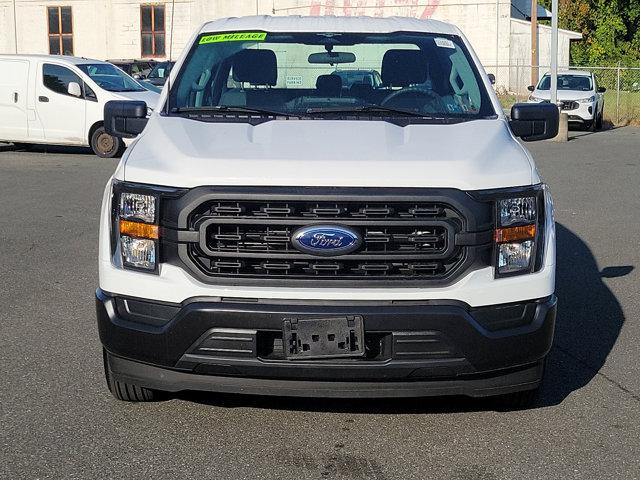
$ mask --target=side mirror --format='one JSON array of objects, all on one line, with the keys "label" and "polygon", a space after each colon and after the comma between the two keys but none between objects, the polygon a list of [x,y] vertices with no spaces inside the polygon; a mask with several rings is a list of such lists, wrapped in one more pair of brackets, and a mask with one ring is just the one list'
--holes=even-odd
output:
[{"label": "side mirror", "polygon": [[494,74],[493,73],[489,73],[488,76],[489,79],[491,84],[494,85],[495,85],[496,82],[496,78]]},{"label": "side mirror", "polygon": [[141,101],[109,101],[105,104],[104,111],[104,126],[107,133],[113,136],[123,138],[133,138],[141,133],[144,129],[147,123],[147,106],[145,102]]},{"label": "side mirror", "polygon": [[76,82],[70,82],[68,85],[67,89],[67,93],[72,96],[77,97],[81,97],[82,93],[80,85]]},{"label": "side mirror", "polygon": [[531,85],[527,87],[528,91],[533,92],[535,90],[535,86]]},{"label": "side mirror", "polygon": [[604,93],[608,90],[604,87],[599,87],[597,90],[598,93]]},{"label": "side mirror", "polygon": [[549,139],[556,137],[558,133],[559,123],[559,110],[557,106],[550,103],[520,103],[513,105],[511,112],[511,117],[510,126],[514,135],[521,138],[525,141],[535,141]]}]

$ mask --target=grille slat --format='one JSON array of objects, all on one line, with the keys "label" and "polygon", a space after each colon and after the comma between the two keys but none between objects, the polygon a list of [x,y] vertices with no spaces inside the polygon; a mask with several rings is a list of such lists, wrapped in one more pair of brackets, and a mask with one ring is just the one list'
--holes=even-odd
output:
[{"label": "grille slat", "polygon": [[[444,277],[464,261],[464,247],[455,247],[454,235],[461,230],[464,220],[459,213],[447,204],[434,202],[417,203],[412,201],[376,202],[335,201],[319,202],[292,199],[291,201],[205,201],[188,215],[189,228],[199,232],[199,243],[187,243],[187,254],[200,271],[211,277],[316,279],[347,279],[351,278],[384,279],[436,279]],[[361,247],[353,253],[337,256],[320,257],[300,252],[293,247],[291,240],[297,230],[303,226],[332,224],[347,226],[358,232],[363,240]]]}]

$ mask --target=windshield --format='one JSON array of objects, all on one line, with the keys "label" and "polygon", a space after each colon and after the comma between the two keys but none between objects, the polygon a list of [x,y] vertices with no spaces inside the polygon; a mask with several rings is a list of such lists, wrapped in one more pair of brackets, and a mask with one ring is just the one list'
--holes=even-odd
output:
[{"label": "windshield", "polygon": [[[175,114],[222,110],[226,119],[235,111],[246,116],[248,111],[296,116],[333,114],[332,118],[358,115],[369,118],[380,112],[407,117],[433,117],[463,120],[491,116],[495,113],[479,74],[461,39],[457,36],[416,33],[293,33],[231,32],[202,34],[196,41],[182,66],[170,93],[170,114]],[[218,117],[209,115],[211,121]]]},{"label": "windshield", "polygon": [[139,91],[144,91],[143,87],[131,77],[115,66],[110,64],[80,64],[76,66],[87,74],[98,86],[108,91],[116,92]]},{"label": "windshield", "polygon": [[[558,90],[590,91],[592,90],[592,81],[590,76],[580,75],[558,75]],[[545,75],[540,82],[538,89],[541,90],[550,90],[551,84],[551,78],[549,75]]]},{"label": "windshield", "polygon": [[173,62],[161,62],[156,64],[149,74],[147,78],[166,78],[171,70],[172,66],[173,66]]}]

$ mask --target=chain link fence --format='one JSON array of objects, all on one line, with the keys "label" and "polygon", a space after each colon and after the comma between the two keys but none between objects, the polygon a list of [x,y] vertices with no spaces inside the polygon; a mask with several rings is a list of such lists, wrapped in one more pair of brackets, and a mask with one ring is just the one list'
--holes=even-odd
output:
[{"label": "chain link fence", "polygon": [[[560,67],[558,71],[577,70],[594,72],[598,86],[606,88],[604,95],[605,104],[604,115],[605,121],[617,126],[622,126],[631,124],[640,125],[640,68],[617,66],[612,67],[594,66],[572,66],[570,67]],[[494,74],[496,78],[495,88],[504,107],[508,109],[513,103],[527,101],[530,94],[528,86],[532,84],[532,72],[535,67],[528,65],[485,65],[486,72]],[[539,78],[551,70],[549,66],[538,66]]]}]

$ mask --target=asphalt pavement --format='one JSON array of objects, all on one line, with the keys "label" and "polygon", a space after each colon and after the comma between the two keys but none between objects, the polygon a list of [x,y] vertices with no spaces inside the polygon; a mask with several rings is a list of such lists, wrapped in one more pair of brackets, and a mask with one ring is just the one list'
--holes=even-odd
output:
[{"label": "asphalt pavement", "polygon": [[483,402],[460,398],[359,401],[272,398],[189,393],[155,404],[130,404],[116,401],[106,389],[95,319],[94,292],[97,285],[97,239],[99,206],[104,186],[117,162],[98,158],[85,150],[55,149],[23,152],[0,146],[0,479],[57,479],[130,478],[273,479],[631,479],[640,478],[640,272],[640,129],[626,128],[592,134],[572,132],[569,144],[542,142],[528,145],[555,198],[558,227],[558,280],[559,313],[555,341],[541,395],[534,409],[499,413]]}]

